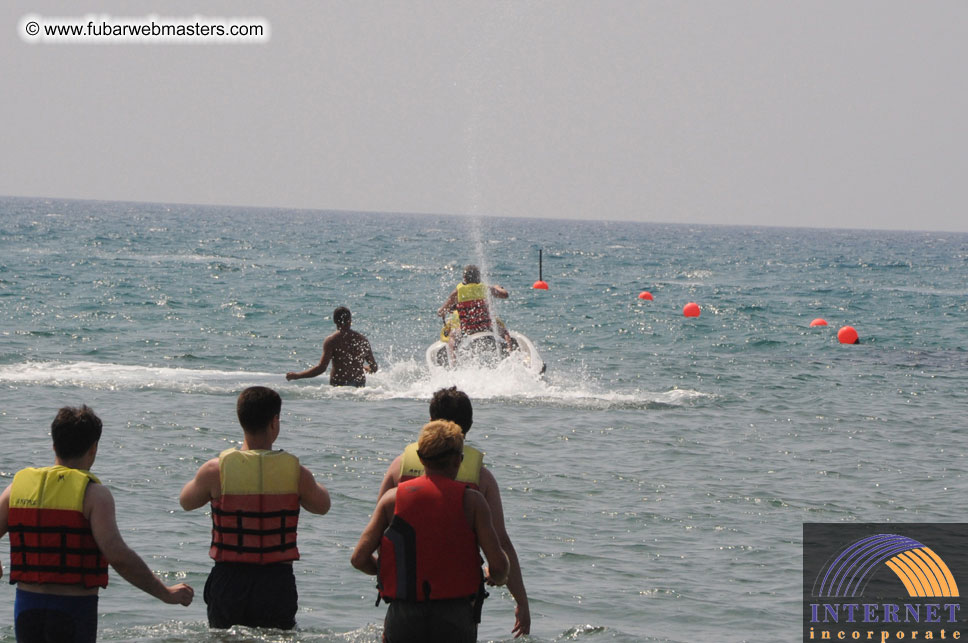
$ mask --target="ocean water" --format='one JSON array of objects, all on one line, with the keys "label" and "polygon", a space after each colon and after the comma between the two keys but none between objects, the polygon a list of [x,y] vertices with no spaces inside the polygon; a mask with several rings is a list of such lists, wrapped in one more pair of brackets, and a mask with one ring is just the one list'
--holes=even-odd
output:
[{"label": "ocean water", "polygon": [[[427,401],[435,389],[455,383],[472,397],[476,420],[468,441],[482,449],[500,485],[509,530],[520,559],[533,617],[530,641],[791,641],[800,639],[802,523],[828,521],[885,522],[965,521],[961,505],[968,490],[965,427],[968,393],[968,234],[724,227],[300,211],[2,198],[0,206],[0,471],[6,485],[20,467],[50,464],[49,422],[61,405],[87,403],[106,421],[95,471],[114,493],[122,535],[168,583],[187,581],[196,588],[196,602],[188,608],[164,605],[113,576],[100,601],[100,639],[107,641],[379,641],[385,607],[375,608],[374,580],[350,568],[349,555],[372,510],[383,471],[427,419]],[[284,398],[280,447],[296,453],[333,494],[333,510],[324,517],[302,514],[297,579],[301,605],[295,632],[248,630],[208,631],[201,591],[208,573],[209,516],[179,509],[177,493],[201,463],[242,439],[233,408],[239,389],[255,383],[275,387]],[[512,295],[495,306],[510,327],[531,337],[549,366],[543,379],[514,367],[429,373],[422,354],[440,328],[434,312],[458,280],[466,262],[479,263],[490,282],[506,286]],[[381,369],[363,390],[331,389],[324,378],[287,383],[283,373],[316,364],[338,304],[352,308],[355,328],[369,336]],[[513,599],[498,587],[485,604],[480,640],[507,641],[513,624]],[[0,586],[0,640],[12,640],[13,586]],[[839,345],[835,332],[847,323],[859,330],[860,345]],[[540,248],[548,291],[532,291]],[[684,318],[681,307],[692,300],[701,305],[700,318]],[[808,327],[817,316],[830,322],[826,328]],[[636,299],[642,289],[654,293],[654,302]]]}]

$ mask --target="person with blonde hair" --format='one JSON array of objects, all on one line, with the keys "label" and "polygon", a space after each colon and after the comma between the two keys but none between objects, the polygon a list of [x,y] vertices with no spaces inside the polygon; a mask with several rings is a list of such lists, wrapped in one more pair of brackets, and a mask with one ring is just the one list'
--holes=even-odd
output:
[{"label": "person with blonde hair", "polygon": [[[484,582],[501,586],[506,582],[510,564],[493,526],[488,505],[483,496],[469,485],[455,480],[463,458],[463,432],[456,423],[440,420],[430,422],[422,428],[418,442],[418,455],[424,467],[423,475],[404,482],[382,496],[351,557],[352,566],[368,574],[378,576],[379,598],[389,603],[384,625],[384,642],[419,641],[426,643],[474,643],[484,598]],[[481,570],[479,550],[487,560],[486,574]],[[379,549],[379,559],[373,554]]]},{"label": "person with blonde hair", "polygon": [[[465,436],[463,459],[455,479],[468,484],[481,492],[488,504],[501,547],[508,556],[510,563],[507,587],[515,600],[515,619],[512,631],[516,638],[530,633],[531,618],[529,600],[516,550],[506,528],[499,484],[490,470],[483,463],[484,453],[466,443],[466,436],[473,423],[473,408],[467,394],[453,386],[435,391],[429,405],[429,416],[431,420],[448,420],[459,425]],[[407,446],[402,454],[396,457],[388,467],[379,491],[379,498],[402,482],[422,475],[425,469],[417,454],[419,446],[416,442]]]}]

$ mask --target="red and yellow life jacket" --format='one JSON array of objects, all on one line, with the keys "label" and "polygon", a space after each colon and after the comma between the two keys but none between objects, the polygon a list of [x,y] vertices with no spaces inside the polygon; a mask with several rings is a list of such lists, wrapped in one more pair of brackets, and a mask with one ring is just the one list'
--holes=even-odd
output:
[{"label": "red and yellow life jacket", "polygon": [[488,291],[487,286],[481,283],[466,284],[462,283],[457,285],[457,308],[460,320],[460,328],[463,333],[469,334],[487,331],[491,329],[491,321],[487,298]]},{"label": "red and yellow life jacket", "polygon": [[223,451],[219,457],[221,497],[212,501],[212,540],[209,556],[217,561],[267,564],[300,559],[296,540],[299,509],[299,490],[300,467],[297,457],[282,451],[256,450],[241,451],[233,448]]},{"label": "red and yellow life jacket", "polygon": [[93,538],[89,522],[83,513],[85,493],[89,482],[100,483],[96,476],[86,471],[56,465],[44,468],[26,468],[16,474],[11,485],[8,521],[11,554],[10,582],[42,583],[78,585],[88,588],[108,586],[108,564]]},{"label": "red and yellow life jacket", "polygon": [[[480,451],[465,444],[463,448],[463,459],[455,481],[471,485],[473,489],[478,489],[480,482],[480,473],[483,463],[484,454]],[[416,478],[424,475],[424,467],[417,454],[418,446],[416,442],[408,445],[404,450],[400,472],[400,482]]]},{"label": "red and yellow life jacket", "polygon": [[380,597],[386,600],[426,601],[476,597],[482,587],[483,577],[476,535],[466,521],[463,509],[463,499],[467,485],[445,477],[425,475],[402,483],[397,487],[394,517],[381,539],[378,566]]}]

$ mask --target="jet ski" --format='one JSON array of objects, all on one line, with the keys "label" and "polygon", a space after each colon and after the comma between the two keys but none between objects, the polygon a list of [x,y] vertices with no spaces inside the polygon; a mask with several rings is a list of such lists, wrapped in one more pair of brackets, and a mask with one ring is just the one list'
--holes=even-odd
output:
[{"label": "jet ski", "polygon": [[[506,344],[503,338],[495,332],[487,331],[462,336],[456,350],[456,366],[471,364],[476,366],[493,368],[505,360],[518,360],[528,370],[536,375],[544,373],[546,366],[532,341],[524,335],[515,331],[507,331],[511,339],[510,345]],[[453,367],[450,362],[447,342],[438,340],[426,349],[426,362],[430,370],[448,369]]]}]

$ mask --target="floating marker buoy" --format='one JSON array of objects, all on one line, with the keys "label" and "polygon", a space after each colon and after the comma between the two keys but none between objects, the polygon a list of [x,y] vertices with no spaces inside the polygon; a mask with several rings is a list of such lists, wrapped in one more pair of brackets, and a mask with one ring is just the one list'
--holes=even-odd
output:
[{"label": "floating marker buoy", "polygon": [[859,344],[859,337],[857,331],[851,326],[845,326],[840,328],[837,336],[840,343],[845,344]]},{"label": "floating marker buoy", "polygon": [[649,292],[647,291],[639,292],[638,299],[652,301],[653,299],[653,295]]},{"label": "floating marker buoy", "polygon": [[539,280],[534,283],[532,288],[535,289],[548,290],[549,288],[547,283],[543,281],[542,268],[542,261],[543,249],[539,249]]},{"label": "floating marker buoy", "polygon": [[815,318],[810,324],[811,327],[825,326],[829,325],[825,322],[827,321],[821,318]]},{"label": "floating marker buoy", "polygon": [[694,302],[689,302],[684,306],[683,311],[684,316],[689,317],[700,317],[700,308],[698,304]]}]

